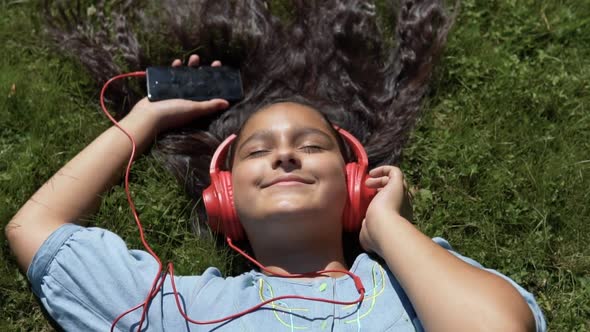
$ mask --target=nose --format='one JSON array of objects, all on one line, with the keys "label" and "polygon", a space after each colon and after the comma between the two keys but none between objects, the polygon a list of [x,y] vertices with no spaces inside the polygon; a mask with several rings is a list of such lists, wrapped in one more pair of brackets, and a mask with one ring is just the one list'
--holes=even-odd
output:
[{"label": "nose", "polygon": [[287,172],[301,167],[301,162],[300,158],[295,151],[291,148],[283,148],[276,151],[274,158],[272,162],[272,169],[282,168]]}]

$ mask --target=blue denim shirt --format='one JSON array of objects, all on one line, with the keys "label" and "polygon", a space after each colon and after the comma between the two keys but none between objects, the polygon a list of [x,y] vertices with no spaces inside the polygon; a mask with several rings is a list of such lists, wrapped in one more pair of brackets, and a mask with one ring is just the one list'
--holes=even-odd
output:
[{"label": "blue denim shirt", "polygon": [[[116,317],[144,300],[158,269],[157,262],[145,251],[129,250],[123,240],[114,233],[98,228],[86,228],[67,223],[54,232],[44,243],[35,256],[27,272],[33,290],[55,321],[67,331],[108,331]],[[169,276],[150,306],[143,328],[148,331],[397,331],[423,331],[422,326],[407,296],[389,269],[366,254],[360,254],[350,270],[360,277],[366,290],[365,300],[359,305],[339,305],[295,299],[287,299],[274,302],[254,312],[226,322],[208,325],[198,325],[186,322],[179,312],[173,295]],[[292,294],[346,301],[355,300],[359,295],[350,276],[336,278],[315,278],[308,281],[267,276],[255,270],[235,277],[223,277],[217,268],[209,268],[200,276],[176,276],[175,281],[183,310],[193,319],[203,321],[229,316],[276,296]],[[532,295],[510,279],[494,270],[485,269],[508,280],[522,294],[535,316],[537,331],[546,331],[546,323],[542,312]],[[116,326],[116,331],[135,331],[141,316],[140,309],[125,316]],[[453,251],[448,242],[436,237],[434,241],[468,263],[483,269],[480,264]]]}]

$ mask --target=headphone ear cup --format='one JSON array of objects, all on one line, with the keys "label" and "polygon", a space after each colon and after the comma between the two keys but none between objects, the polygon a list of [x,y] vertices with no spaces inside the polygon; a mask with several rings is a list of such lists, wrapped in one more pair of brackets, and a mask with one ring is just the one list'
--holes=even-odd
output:
[{"label": "headphone ear cup", "polygon": [[207,222],[210,228],[216,233],[222,233],[221,207],[221,203],[222,199],[219,197],[220,195],[216,190],[216,183],[215,185],[216,178],[211,178],[211,184],[202,192],[203,202],[206,210],[207,218]]},{"label": "headphone ear cup", "polygon": [[366,215],[367,210],[370,203],[377,193],[376,189],[368,187],[365,183],[369,176],[368,174],[363,172],[362,174],[359,174],[360,182],[359,188],[358,213],[358,231],[362,226],[362,222]]},{"label": "headphone ear cup", "polygon": [[245,233],[237,217],[237,213],[235,209],[233,198],[233,189],[231,183],[231,173],[226,171],[221,171],[211,177],[211,185],[203,191],[203,199],[207,214],[209,227],[215,232],[223,234],[236,241],[245,239]]},{"label": "headphone ear cup", "polygon": [[356,232],[360,230],[362,225],[362,222],[369,204],[372,199],[376,194],[376,190],[365,185],[368,176],[359,165],[357,162],[351,162],[346,165],[346,171],[348,198],[344,211],[343,220],[343,225],[344,231],[351,232]]},{"label": "headphone ear cup", "polygon": [[343,213],[343,231],[350,232],[358,231],[360,228],[362,220],[359,220],[358,212],[359,208],[359,203],[358,176],[358,164],[354,162],[346,164],[346,178],[348,198]]},{"label": "headphone ear cup", "polygon": [[233,189],[231,176],[231,172],[223,171],[220,174],[220,180],[222,187],[223,185],[224,200],[221,205],[223,212],[223,216],[222,223],[225,235],[230,237],[233,241],[240,241],[246,238],[244,229],[239,221],[235,207],[233,193]]}]

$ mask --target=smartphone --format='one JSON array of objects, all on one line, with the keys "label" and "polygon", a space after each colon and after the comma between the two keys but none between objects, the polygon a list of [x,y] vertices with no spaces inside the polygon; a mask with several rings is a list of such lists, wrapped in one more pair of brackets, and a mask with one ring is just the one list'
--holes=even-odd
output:
[{"label": "smartphone", "polygon": [[184,66],[180,67],[148,67],[146,71],[147,85],[147,93],[149,101],[155,101],[178,98],[196,101],[203,101],[218,98],[224,99],[231,103],[234,103],[243,99],[243,91],[241,77],[239,70],[235,68],[226,66],[213,67],[211,66],[202,66],[196,68]]}]

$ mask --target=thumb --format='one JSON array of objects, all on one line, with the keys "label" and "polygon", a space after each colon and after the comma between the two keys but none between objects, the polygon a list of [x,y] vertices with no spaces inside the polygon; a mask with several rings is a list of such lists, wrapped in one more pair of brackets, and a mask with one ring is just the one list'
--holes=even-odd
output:
[{"label": "thumb", "polygon": [[229,107],[229,103],[223,99],[211,99],[213,100],[201,101],[195,101],[183,100],[187,103],[186,107],[192,111],[201,111],[198,113],[205,114],[209,114],[207,113],[223,110]]},{"label": "thumb", "polygon": [[213,99],[211,100],[203,102],[211,104],[206,106],[216,109],[214,110],[223,110],[229,107],[229,102],[223,99]]},{"label": "thumb", "polygon": [[165,103],[158,105],[157,109],[152,109],[152,111],[158,114],[158,131],[163,131],[182,126],[202,116],[206,116],[225,109],[230,106],[226,100],[220,99],[216,99],[204,101],[196,101],[177,99],[172,99],[170,100],[155,102],[158,103]]}]

